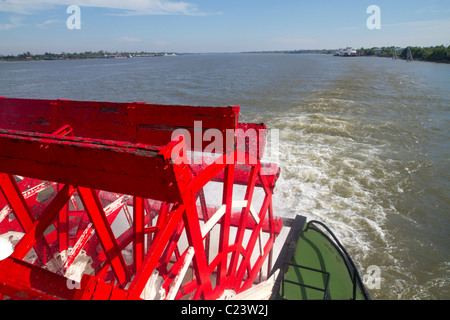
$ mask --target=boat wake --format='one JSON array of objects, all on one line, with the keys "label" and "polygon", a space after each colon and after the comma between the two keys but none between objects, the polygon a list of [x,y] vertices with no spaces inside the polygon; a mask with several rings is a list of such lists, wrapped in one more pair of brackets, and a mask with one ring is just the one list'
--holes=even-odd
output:
[{"label": "boat wake", "polygon": [[[268,126],[280,129],[278,162],[283,171],[277,185],[277,194],[274,198],[275,211],[290,217],[301,214],[311,219],[323,221],[331,227],[350,253],[362,274],[371,265],[391,265],[396,262],[392,252],[393,243],[386,228],[389,216],[398,214],[393,199],[403,192],[401,174],[392,167],[391,161],[383,156],[387,146],[384,141],[378,141],[370,136],[370,130],[381,130],[374,124],[368,124],[360,117],[346,117],[338,113],[330,114],[319,112],[311,112],[311,104],[305,107],[301,107],[286,116],[272,119]],[[327,103],[328,108],[334,101],[316,101],[316,106],[320,109],[322,103]],[[362,126],[366,128],[366,136],[360,136]]]}]

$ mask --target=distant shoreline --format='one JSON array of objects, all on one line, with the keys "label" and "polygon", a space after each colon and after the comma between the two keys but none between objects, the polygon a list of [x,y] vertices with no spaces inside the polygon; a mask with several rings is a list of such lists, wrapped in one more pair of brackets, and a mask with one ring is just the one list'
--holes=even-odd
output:
[{"label": "distant shoreline", "polygon": [[5,62],[32,61],[53,61],[76,60],[108,59],[132,58],[135,57],[151,57],[174,56],[182,54],[171,52],[133,52],[135,53],[127,52],[117,52],[113,53],[109,52],[100,51],[98,52],[70,53],[64,53],[57,54],[53,53],[37,54],[32,54],[29,52],[17,55],[0,56],[0,61]]},{"label": "distant shoreline", "polygon": [[[207,54],[209,53],[187,53],[164,52],[114,52],[114,53],[102,51],[94,52],[89,51],[82,53],[63,53],[58,54],[52,53],[38,54],[34,55],[29,52],[17,55],[0,56],[0,62],[42,61],[86,60],[99,59],[113,59],[124,58],[147,57],[177,56],[184,55]],[[437,46],[424,48],[420,47],[410,47],[414,61],[428,62],[450,64],[450,46]],[[310,49],[308,50],[291,50],[269,51],[258,51],[236,52],[232,54],[332,54],[336,51],[333,49]],[[374,57],[393,58],[393,47],[383,47],[381,48],[356,49],[359,57]],[[397,54],[396,59],[402,60],[406,60],[406,48],[400,51],[397,49]],[[222,54],[231,54],[225,52]]]}]

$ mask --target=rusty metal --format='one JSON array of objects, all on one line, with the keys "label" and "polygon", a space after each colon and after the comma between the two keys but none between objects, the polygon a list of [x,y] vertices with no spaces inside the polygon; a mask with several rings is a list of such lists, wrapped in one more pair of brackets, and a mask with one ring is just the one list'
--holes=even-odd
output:
[{"label": "rusty metal", "polygon": [[[278,165],[261,163],[260,155],[264,149],[265,129],[264,124],[239,124],[239,107],[204,107],[153,105],[140,102],[120,103],[60,100],[17,99],[0,97],[0,236],[11,245],[12,254],[0,261],[0,299],[15,299],[218,299],[227,289],[239,293],[249,288],[262,277],[269,274],[271,267],[270,257],[275,239],[281,230],[282,221],[273,216],[272,195],[279,172]],[[214,158],[206,157],[206,152],[211,151],[211,139],[188,139],[205,133],[212,129],[222,141],[215,145]],[[191,160],[199,154],[203,155],[200,162]],[[180,128],[185,135],[172,135]],[[256,134],[256,140],[247,134],[250,130]],[[240,196],[236,196],[237,188],[242,188]]]}]

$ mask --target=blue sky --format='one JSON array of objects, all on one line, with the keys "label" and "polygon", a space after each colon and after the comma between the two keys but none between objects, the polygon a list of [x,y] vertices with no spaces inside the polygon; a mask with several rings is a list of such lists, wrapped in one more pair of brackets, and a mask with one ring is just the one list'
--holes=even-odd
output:
[{"label": "blue sky", "polygon": [[[16,54],[28,51],[35,53],[53,52],[116,51],[165,51],[188,52],[229,52],[310,49],[331,49],[348,46],[356,47],[393,46],[419,46],[450,45],[450,0],[444,0],[274,0],[59,0],[0,0],[0,54]],[[381,12],[381,29],[368,30],[366,22],[371,15],[366,12],[369,5],[377,5]],[[65,22],[72,14],[65,12],[70,5],[77,5],[80,9],[81,29],[70,30]]]}]

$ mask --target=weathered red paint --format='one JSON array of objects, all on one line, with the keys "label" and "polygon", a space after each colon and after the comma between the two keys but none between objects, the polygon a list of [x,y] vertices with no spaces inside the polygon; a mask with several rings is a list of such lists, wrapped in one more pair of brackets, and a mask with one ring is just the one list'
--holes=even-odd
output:
[{"label": "weathered red paint", "polygon": [[[216,299],[228,288],[238,293],[250,287],[261,272],[282,226],[281,220],[274,217],[272,211],[272,196],[280,169],[274,164],[261,164],[260,159],[266,128],[263,124],[242,124],[238,123],[239,107],[202,107],[153,105],[140,102],[122,103],[58,100],[17,99],[0,97],[0,236],[10,232],[22,235],[11,256],[0,262],[0,297],[18,299],[139,299],[150,277],[157,272],[163,279],[162,289],[167,293],[175,288],[175,298]],[[197,164],[189,162],[186,150],[203,151],[211,141],[189,146],[182,135],[172,140],[173,130],[184,129],[194,136],[197,121],[202,122],[202,130],[217,129],[230,141],[223,141],[222,157]],[[93,275],[84,275],[79,284],[65,278],[64,274],[82,252],[92,259]],[[248,204],[241,209],[233,207],[233,191],[237,185],[246,186],[244,199]],[[112,226],[121,212],[129,225],[122,234],[115,234]],[[265,198],[255,212],[249,212],[255,189],[261,189]],[[191,268],[193,277],[181,282],[182,270],[188,267],[187,256],[192,257]],[[219,194],[210,195],[205,187],[210,181],[223,186]],[[249,129],[256,130],[258,142],[239,138]],[[218,197],[222,208],[207,204],[211,196]],[[217,222],[217,228],[201,229],[209,220]],[[131,248],[133,253],[128,259],[124,259],[124,250]],[[35,252],[37,259],[26,258],[31,252]],[[258,153],[253,153],[255,142]]]}]

